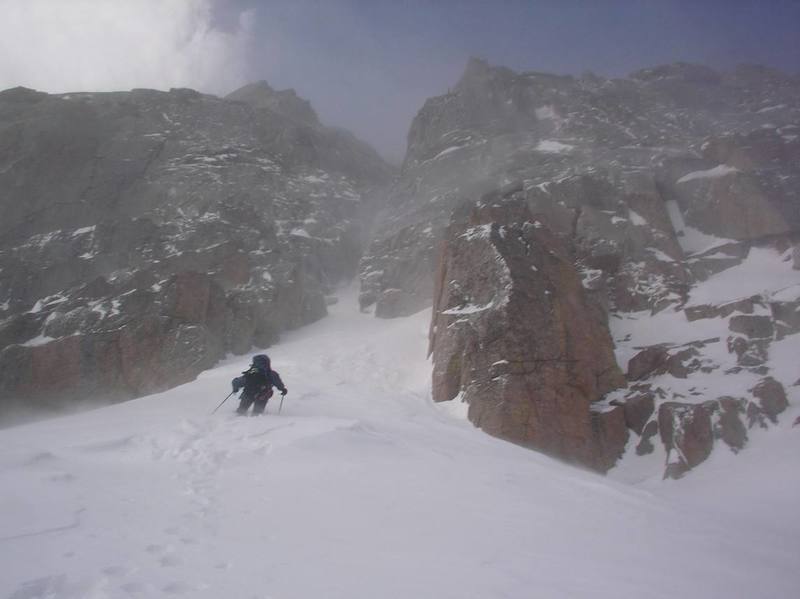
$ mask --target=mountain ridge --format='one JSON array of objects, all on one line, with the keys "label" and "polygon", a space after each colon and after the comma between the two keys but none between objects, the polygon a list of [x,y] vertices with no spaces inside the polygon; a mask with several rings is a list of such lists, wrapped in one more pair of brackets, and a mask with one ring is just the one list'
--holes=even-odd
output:
[{"label": "mountain ridge", "polygon": [[[728,281],[762,273],[794,282],[799,232],[800,79],[750,64],[725,73],[689,62],[655,66],[618,79],[516,71],[471,58],[454,88],[425,102],[409,128],[407,153],[399,174],[353,134],[321,124],[310,102],[261,80],[220,98],[185,89],[51,95],[24,89],[0,91],[0,183],[10,190],[0,256],[0,356],[1,394],[50,401],[68,388],[75,397],[113,389],[114,400],[162,389],[190,379],[225,353],[273,344],[282,331],[322,318],[331,288],[359,271],[361,308],[382,317],[409,315],[436,303],[431,330],[436,400],[468,402],[473,423],[503,438],[593,465],[591,442],[603,447],[602,470],[623,454],[663,452],[667,475],[678,476],[707,459],[718,440],[739,452],[753,427],[771,426],[798,392],[782,358],[800,327],[794,283],[784,290],[771,278],[739,298]],[[608,362],[577,349],[590,327],[600,327],[588,337],[614,339],[615,366],[627,379],[583,387],[571,410],[557,416],[537,392],[557,396],[564,383],[581,376],[538,367],[543,354],[533,338],[524,340],[514,360],[506,360],[516,321],[527,313],[517,294],[538,301],[534,328],[548,333],[563,364]],[[491,282],[459,260],[458,251],[499,269]],[[68,365],[51,385],[38,388],[35,382],[51,360]],[[586,306],[592,322],[561,318],[575,303]],[[499,343],[493,364],[472,360],[491,343]],[[721,392],[715,378],[722,372],[742,390]],[[646,334],[648,323],[665,323],[664,339]],[[549,431],[560,431],[573,442],[543,442]],[[560,257],[557,269],[540,262],[544,255]],[[521,376],[534,391],[519,392]]]},{"label": "mountain ridge", "polygon": [[[793,315],[800,301],[791,256],[800,238],[799,170],[800,79],[749,65],[724,74],[699,65],[680,63],[642,70],[623,80],[517,72],[473,58],[450,92],[427,100],[410,127],[408,151],[400,178],[392,185],[380,225],[361,263],[361,305],[381,318],[406,315],[443,298],[432,323],[432,350],[436,361],[433,384],[441,401],[467,401],[473,423],[499,436],[539,449],[555,446],[544,439],[579,419],[587,429],[602,432],[598,414],[611,414],[632,432],[614,435],[617,456],[634,444],[644,456],[655,450],[652,441],[658,438],[669,476],[678,476],[707,459],[717,438],[737,451],[744,447],[747,427],[767,426],[796,394],[795,377],[776,366],[783,339],[799,332]],[[495,348],[516,335],[511,309],[515,293],[552,305],[533,326],[547,331],[569,307],[569,296],[589,303],[614,335],[617,359],[629,378],[620,392],[594,395],[591,409],[577,408],[565,421],[547,406],[552,382],[536,364],[543,351],[532,336],[518,348],[504,347],[516,357],[496,355]],[[533,243],[524,227],[545,228],[552,239],[540,237],[551,254],[564,257],[563,267],[582,281],[583,291],[572,297],[557,290],[569,288],[544,276],[530,278],[503,261],[519,259],[504,235],[512,235],[522,243]],[[772,264],[775,278],[743,299],[731,288],[717,285],[719,295],[697,302],[694,297],[735,271],[751,278],[760,264]],[[552,337],[566,364],[576,361],[591,371],[593,360],[574,349],[586,327]],[[684,334],[667,344],[641,333],[662,315],[675,313],[677,320],[668,326]],[[476,265],[496,261],[512,275],[484,281]],[[578,434],[574,446],[557,452],[590,464]],[[712,382],[719,371],[742,386],[724,392]],[[682,328],[681,320],[707,328],[704,338]],[[471,211],[473,216],[463,225],[456,215]],[[529,268],[547,273],[543,266],[530,258]],[[524,393],[516,381],[532,375]],[[596,437],[597,451],[603,453],[603,433]],[[494,355],[495,364],[481,362],[483,354]],[[632,319],[639,323],[625,328],[615,324]],[[473,256],[473,270],[463,262],[464,255]],[[782,371],[781,383],[772,378],[773,369]],[[456,278],[449,277],[453,264],[460,264]]]},{"label": "mountain ridge", "polygon": [[[0,183],[4,218],[0,237],[0,393],[4,405],[53,405],[85,398],[126,399],[187,381],[230,351],[238,353],[273,342],[281,332],[324,316],[326,295],[335,283],[355,272],[363,228],[376,208],[371,193],[390,178],[394,171],[366,143],[315,122],[304,122],[271,109],[182,89],[50,95],[20,88],[0,92]],[[64,365],[46,377],[51,361]]]}]

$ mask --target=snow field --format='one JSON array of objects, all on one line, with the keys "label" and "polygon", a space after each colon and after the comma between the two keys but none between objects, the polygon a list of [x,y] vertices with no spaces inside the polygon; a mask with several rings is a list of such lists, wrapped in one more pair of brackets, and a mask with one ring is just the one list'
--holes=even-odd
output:
[{"label": "snow field", "polygon": [[763,435],[764,454],[748,449],[732,461],[723,456],[680,481],[648,481],[635,487],[577,469],[485,435],[429,401],[430,363],[425,360],[429,312],[385,322],[359,312],[351,289],[324,320],[288,335],[268,352],[290,391],[279,416],[277,395],[262,418],[235,417],[233,397],[213,416],[209,413],[229,391],[229,381],[247,365],[248,357],[233,358],[188,384],[164,393],[82,414],[0,431],[0,598],[226,597],[247,599],[380,598],[747,597],[792,597],[799,583],[800,525],[795,515],[800,486],[796,463],[800,429],[784,426]]}]

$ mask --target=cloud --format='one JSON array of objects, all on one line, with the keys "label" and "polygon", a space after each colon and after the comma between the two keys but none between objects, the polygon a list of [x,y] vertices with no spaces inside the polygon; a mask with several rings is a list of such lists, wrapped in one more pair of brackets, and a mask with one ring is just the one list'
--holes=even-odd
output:
[{"label": "cloud", "polygon": [[253,11],[238,12],[233,26],[214,27],[213,0],[0,0],[0,90],[20,85],[50,92],[127,90],[136,87],[160,88],[189,87],[212,93],[226,93],[247,81],[247,58],[251,42]]},{"label": "cloud", "polygon": [[404,139],[412,117],[428,96],[441,93],[462,67],[464,59],[439,47],[416,43],[417,20],[395,28],[396,18],[415,14],[399,7],[375,23],[357,2],[304,0],[25,0],[0,0],[0,90],[20,85],[48,92],[127,90],[136,87],[156,88],[187,87],[222,96],[251,81],[264,78],[277,88],[293,87],[312,103],[325,124],[346,127],[375,146],[394,162],[401,161],[405,148]]}]

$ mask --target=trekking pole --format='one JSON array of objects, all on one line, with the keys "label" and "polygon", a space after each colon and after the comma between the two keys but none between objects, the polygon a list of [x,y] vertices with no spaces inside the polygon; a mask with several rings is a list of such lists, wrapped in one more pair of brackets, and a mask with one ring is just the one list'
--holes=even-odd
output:
[{"label": "trekking pole", "polygon": [[231,396],[236,392],[234,391],[232,391],[212,412],[211,414],[213,415],[225,402]]},{"label": "trekking pole", "polygon": [[282,394],[281,396],[281,400],[279,406],[278,414],[280,414],[282,407],[283,402],[285,395]]}]

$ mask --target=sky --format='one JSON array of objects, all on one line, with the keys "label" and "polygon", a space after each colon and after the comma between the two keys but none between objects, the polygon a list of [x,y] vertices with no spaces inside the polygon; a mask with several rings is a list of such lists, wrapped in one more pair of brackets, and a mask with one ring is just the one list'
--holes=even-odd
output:
[{"label": "sky", "polygon": [[444,92],[457,81],[470,55],[519,70],[534,70],[576,74],[589,70],[605,76],[622,76],[636,69],[674,61],[698,62],[726,70],[741,62],[760,63],[800,74],[800,0],[193,0],[0,0],[0,89],[21,85],[51,92],[122,90],[137,87],[190,87],[221,96],[250,81],[264,79],[277,89],[292,88],[311,101],[324,123],[347,128],[376,147],[389,161],[400,162],[405,150],[405,139],[411,120],[427,98]]}]

